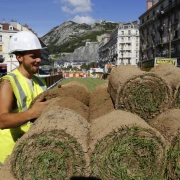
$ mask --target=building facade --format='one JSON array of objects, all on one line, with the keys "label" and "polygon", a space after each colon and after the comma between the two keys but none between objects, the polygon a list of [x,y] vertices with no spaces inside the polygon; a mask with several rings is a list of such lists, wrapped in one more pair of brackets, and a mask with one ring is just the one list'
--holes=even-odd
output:
[{"label": "building facade", "polygon": [[99,60],[101,61],[110,62],[115,65],[128,65],[126,64],[132,65],[136,65],[139,59],[139,26],[136,20],[135,22],[124,23],[120,23],[118,28],[117,28],[111,33],[109,39],[108,37],[108,41],[103,40],[99,45]]},{"label": "building facade", "polygon": [[139,60],[139,26],[137,22],[138,21],[134,21],[134,22],[127,23],[119,27],[118,34],[118,41],[117,50],[118,52],[117,65],[121,65],[119,64],[125,65],[129,64],[130,65],[137,65],[137,64]]},{"label": "building facade", "polygon": [[139,17],[140,23],[140,61],[147,61],[155,59],[156,57],[179,58],[180,58],[180,0],[161,0],[157,1],[149,0],[147,2],[147,11],[144,13]]}]

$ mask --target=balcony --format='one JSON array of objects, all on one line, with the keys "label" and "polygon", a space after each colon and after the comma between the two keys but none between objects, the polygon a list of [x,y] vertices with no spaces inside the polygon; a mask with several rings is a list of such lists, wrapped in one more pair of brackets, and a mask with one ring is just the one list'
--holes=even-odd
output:
[{"label": "balcony", "polygon": [[163,9],[164,13],[168,13],[168,12],[173,10],[179,7],[180,7],[180,0],[176,0],[172,3],[171,3]]},{"label": "balcony", "polygon": [[126,46],[125,45],[124,50],[131,50],[132,48],[132,46]]}]

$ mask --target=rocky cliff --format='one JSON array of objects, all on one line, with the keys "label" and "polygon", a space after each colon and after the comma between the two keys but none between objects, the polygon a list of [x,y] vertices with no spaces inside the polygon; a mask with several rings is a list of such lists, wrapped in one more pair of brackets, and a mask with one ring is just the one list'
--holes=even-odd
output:
[{"label": "rocky cliff", "polygon": [[90,62],[94,62],[98,61],[98,45],[99,47],[98,43],[93,43],[91,44],[77,48],[78,49],[75,49],[73,53],[63,54],[63,57],[62,55],[61,59],[70,61],[75,60],[86,60]]}]

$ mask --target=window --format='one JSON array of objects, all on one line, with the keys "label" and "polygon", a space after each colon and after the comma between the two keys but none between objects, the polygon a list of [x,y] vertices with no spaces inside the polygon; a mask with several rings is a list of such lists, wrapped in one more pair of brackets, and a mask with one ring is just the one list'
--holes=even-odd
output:
[{"label": "window", "polygon": [[149,28],[147,28],[147,35],[149,35]]},{"label": "window", "polygon": [[2,45],[0,45],[0,52],[2,52]]},{"label": "window", "polygon": [[136,57],[138,57],[138,52],[136,52]]},{"label": "window", "polygon": [[0,42],[2,42],[2,35],[0,35]]},{"label": "window", "polygon": [[128,35],[131,35],[131,30],[128,30]]},{"label": "window", "polygon": [[0,30],[3,30],[3,26],[1,24],[0,26]]},{"label": "window", "polygon": [[164,8],[164,7],[162,4],[160,8],[161,10],[161,12]]},{"label": "window", "polygon": [[9,26],[9,30],[13,30],[13,26]]},{"label": "window", "polygon": [[124,31],[122,31],[122,35],[124,35]]},{"label": "window", "polygon": [[174,21],[178,21],[178,13],[176,11],[174,14]]},{"label": "window", "polygon": [[175,30],[174,33],[174,38],[178,38],[178,30]]}]

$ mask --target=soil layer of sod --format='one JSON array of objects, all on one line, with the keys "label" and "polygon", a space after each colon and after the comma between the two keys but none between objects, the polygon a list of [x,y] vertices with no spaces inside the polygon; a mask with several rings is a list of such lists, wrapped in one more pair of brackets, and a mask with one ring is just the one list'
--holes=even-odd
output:
[{"label": "soil layer of sod", "polygon": [[92,93],[91,93],[89,105],[89,117],[90,121],[91,121],[96,118],[104,115],[109,113],[110,112],[114,110],[114,108],[112,100],[110,96],[110,95],[107,90],[108,84],[107,82],[96,87]]}]

